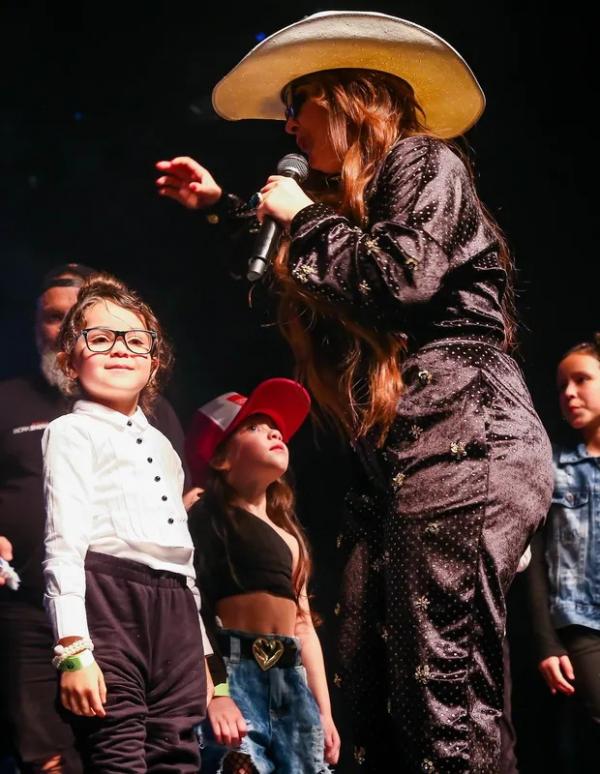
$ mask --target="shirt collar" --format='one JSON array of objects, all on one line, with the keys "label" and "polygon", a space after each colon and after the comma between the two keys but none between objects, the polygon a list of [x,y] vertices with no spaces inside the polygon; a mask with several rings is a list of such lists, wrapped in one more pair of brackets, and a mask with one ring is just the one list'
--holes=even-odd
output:
[{"label": "shirt collar", "polygon": [[95,417],[119,429],[140,432],[146,430],[149,424],[147,419],[140,407],[138,406],[133,415],[129,416],[98,403],[86,400],[78,400],[73,407],[73,413],[86,415]]},{"label": "shirt collar", "polygon": [[565,464],[582,462],[583,460],[594,459],[588,452],[584,443],[579,443],[575,449],[564,449],[560,451],[558,461],[561,465]]}]

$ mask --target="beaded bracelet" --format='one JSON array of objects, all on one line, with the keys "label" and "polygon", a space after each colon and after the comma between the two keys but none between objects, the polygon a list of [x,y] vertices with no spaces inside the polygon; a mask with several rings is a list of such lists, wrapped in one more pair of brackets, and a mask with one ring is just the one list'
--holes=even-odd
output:
[{"label": "beaded bracelet", "polygon": [[64,646],[59,644],[54,647],[54,658],[52,659],[52,663],[55,668],[60,669],[60,665],[65,659],[84,650],[94,651],[94,647],[93,643],[89,637],[85,637],[78,640],[67,646]]}]

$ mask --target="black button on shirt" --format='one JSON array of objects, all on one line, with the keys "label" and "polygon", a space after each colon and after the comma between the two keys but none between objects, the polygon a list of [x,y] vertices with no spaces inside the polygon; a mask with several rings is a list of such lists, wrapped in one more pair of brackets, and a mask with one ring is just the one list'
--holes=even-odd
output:
[{"label": "black button on shirt", "polygon": [[157,475],[157,476],[154,477],[154,480],[155,482],[159,482],[161,479],[161,477]]},{"label": "black button on shirt", "polygon": [[137,440],[136,438],[136,442],[137,444],[141,444],[142,443],[142,439],[141,438],[138,438]]},{"label": "black button on shirt", "polygon": [[161,497],[162,501],[167,501],[167,499],[168,499],[166,495],[164,495]]}]

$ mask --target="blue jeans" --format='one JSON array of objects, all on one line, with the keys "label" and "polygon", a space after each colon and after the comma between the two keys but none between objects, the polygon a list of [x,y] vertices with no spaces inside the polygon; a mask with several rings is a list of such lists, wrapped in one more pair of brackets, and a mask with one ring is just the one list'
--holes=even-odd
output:
[{"label": "blue jeans", "polygon": [[[260,635],[234,630],[222,629],[219,634],[229,639],[229,656],[225,657],[231,698],[236,702],[247,724],[248,732],[236,752],[248,755],[259,774],[325,774],[331,770],[324,761],[324,741],[319,709],[306,681],[306,672],[300,660],[300,643],[297,638],[276,636],[282,643],[295,644],[298,654],[295,665],[282,667],[275,665],[266,671],[262,670],[254,659],[240,654],[240,645],[243,640],[254,641],[258,636],[272,640],[275,635]],[[215,742],[209,720],[205,720],[199,729],[203,774],[217,772],[230,749]]]}]

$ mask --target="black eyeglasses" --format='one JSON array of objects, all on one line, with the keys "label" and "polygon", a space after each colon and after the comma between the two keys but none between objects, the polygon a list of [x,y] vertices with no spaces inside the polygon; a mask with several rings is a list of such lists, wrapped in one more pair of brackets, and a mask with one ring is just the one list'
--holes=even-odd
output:
[{"label": "black eyeglasses", "polygon": [[306,91],[297,91],[287,95],[286,96],[285,119],[297,119],[302,108],[302,107],[308,98]]},{"label": "black eyeglasses", "polygon": [[81,330],[81,333],[89,350],[96,353],[105,353],[111,351],[115,344],[118,338],[122,338],[128,350],[135,354],[150,354],[155,347],[158,337],[157,332],[153,330],[135,329],[124,331],[118,331],[102,327],[94,327]]}]

